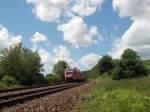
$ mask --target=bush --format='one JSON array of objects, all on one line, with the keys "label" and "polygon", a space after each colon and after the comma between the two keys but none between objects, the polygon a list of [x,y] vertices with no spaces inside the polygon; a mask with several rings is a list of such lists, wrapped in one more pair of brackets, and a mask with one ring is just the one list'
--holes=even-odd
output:
[{"label": "bush", "polygon": [[2,82],[0,82],[0,88],[8,88],[6,84]]},{"label": "bush", "polygon": [[4,76],[1,81],[1,85],[5,87],[14,87],[19,85],[17,84],[19,84],[17,80],[12,77],[8,75],[4,75]]},{"label": "bush", "polygon": [[62,81],[60,77],[58,75],[54,75],[50,74],[51,75],[47,75],[45,78],[45,79],[49,85],[52,85],[60,83]]}]

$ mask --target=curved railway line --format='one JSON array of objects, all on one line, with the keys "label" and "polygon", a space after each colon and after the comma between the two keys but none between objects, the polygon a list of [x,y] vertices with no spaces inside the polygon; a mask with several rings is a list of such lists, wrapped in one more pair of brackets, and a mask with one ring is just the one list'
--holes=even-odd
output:
[{"label": "curved railway line", "polygon": [[0,93],[0,108],[11,106],[16,104],[21,103],[28,100],[33,100],[31,99],[37,98],[50,94],[54,93],[67,89],[79,86],[88,82],[81,82],[79,83],[71,83],[59,85],[52,86],[36,87],[23,88],[13,89],[1,90]]}]

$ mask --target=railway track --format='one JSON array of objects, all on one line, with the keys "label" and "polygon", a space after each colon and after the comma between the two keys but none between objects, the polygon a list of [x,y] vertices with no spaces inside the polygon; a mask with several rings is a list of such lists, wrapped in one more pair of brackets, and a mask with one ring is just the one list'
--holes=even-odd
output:
[{"label": "railway track", "polygon": [[0,89],[0,94],[3,93],[16,91],[23,90],[36,88],[42,87],[44,86],[33,86],[29,87],[22,87],[16,88],[4,89]]},{"label": "railway track", "polygon": [[59,85],[53,86],[38,87],[34,88],[28,88],[17,90],[13,90],[13,89],[10,91],[4,91],[0,93],[0,108],[11,106],[16,104],[21,103],[25,101],[30,100],[36,98],[37,98],[50,94],[54,93],[67,89],[75,87],[86,83],[87,82],[83,82],[81,83],[72,83]]}]

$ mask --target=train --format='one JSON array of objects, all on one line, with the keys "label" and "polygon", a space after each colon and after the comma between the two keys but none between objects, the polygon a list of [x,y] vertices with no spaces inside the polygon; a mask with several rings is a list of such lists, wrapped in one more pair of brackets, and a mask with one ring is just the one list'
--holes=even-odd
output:
[{"label": "train", "polygon": [[76,68],[73,68],[67,67],[67,69],[65,69],[64,76],[64,80],[67,82],[72,81],[70,82],[75,81],[85,81],[88,79],[84,76],[86,75],[83,75],[81,71]]}]

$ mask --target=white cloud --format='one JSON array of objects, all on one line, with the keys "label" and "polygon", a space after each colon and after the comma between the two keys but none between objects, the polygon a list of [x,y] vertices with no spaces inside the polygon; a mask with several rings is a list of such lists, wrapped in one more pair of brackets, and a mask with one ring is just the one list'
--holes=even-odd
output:
[{"label": "white cloud", "polygon": [[50,22],[56,22],[60,20],[62,16],[63,17],[66,17],[75,16],[73,15],[78,14],[82,16],[88,16],[94,13],[99,8],[100,10],[103,0],[72,0],[26,0],[27,2],[28,3],[33,5],[33,12],[36,16],[39,19],[43,21]]},{"label": "white cloud", "polygon": [[73,12],[78,14],[82,16],[88,16],[96,12],[97,8],[101,8],[101,6],[103,2],[103,0],[76,0],[75,4],[72,8],[72,10]]},{"label": "white cloud", "polygon": [[131,48],[139,52],[140,55],[144,58],[149,58],[150,56],[150,51],[149,53],[150,49],[150,22],[148,22],[144,20],[142,21],[137,21],[133,22],[133,23],[129,29],[125,32],[121,38],[122,39],[118,39],[113,45],[113,48],[110,54],[112,54],[113,57],[117,58],[122,54],[123,50],[127,48]]},{"label": "white cloud", "polygon": [[34,8],[33,9],[33,13],[35,13],[37,18],[38,18],[43,21],[50,22],[54,21],[52,22],[54,22],[58,21],[62,14],[63,15],[64,13],[66,9],[67,11],[68,4],[68,0],[25,0],[28,2],[26,3],[30,3],[33,4]]},{"label": "white cloud", "polygon": [[[86,46],[91,45],[95,43],[98,43],[98,40],[102,40],[98,31],[98,28],[95,26],[88,27],[86,23],[84,21],[82,17],[91,15],[96,12],[97,9],[100,9],[102,4],[104,0],[26,0],[27,2],[28,3],[33,5],[33,13],[36,14],[36,17],[41,20],[43,21],[50,22],[54,22],[59,23],[58,28],[57,26],[58,31],[59,31],[63,32],[63,36],[65,41],[70,43],[74,45],[74,47],[78,48],[81,45]],[[77,15],[79,16],[83,16],[81,17],[77,17]],[[64,21],[66,22],[67,20],[67,23],[63,23]]]},{"label": "white cloud", "polygon": [[33,51],[36,51],[38,48],[38,43],[42,42],[46,42],[45,46],[46,44],[47,48],[50,44],[46,36],[45,35],[38,32],[35,32],[35,35],[34,33],[30,40],[32,43],[32,47]]},{"label": "white cloud", "polygon": [[22,38],[22,36],[20,35],[15,36],[6,29],[5,27],[1,26],[0,27],[0,49],[7,48],[7,47],[15,45],[17,43],[21,42]]},{"label": "white cloud", "polygon": [[70,55],[70,52],[69,51],[65,46],[61,45],[60,46],[56,46],[53,50],[52,52],[53,54],[55,63],[59,62],[57,61],[60,60],[67,60]]},{"label": "white cloud", "polygon": [[78,48],[81,45],[85,46],[89,45],[93,45],[92,44],[97,42],[99,40],[103,38],[101,38],[96,26],[91,26],[89,29],[87,25],[87,23],[86,25],[81,17],[77,17],[77,16],[73,18],[67,23],[59,25],[57,28],[59,31],[63,32],[63,37],[65,41],[70,43],[74,45],[74,46]]},{"label": "white cloud", "polygon": [[129,16],[134,20],[145,19],[150,20],[150,0],[113,0],[113,6],[114,10],[120,11],[119,12],[120,17],[124,17]]},{"label": "white cloud", "polygon": [[148,0],[140,1],[142,0],[113,0],[113,5],[114,9],[119,11],[119,15],[122,17],[129,16],[133,21],[133,22],[129,29],[123,34],[121,38],[114,41],[112,49],[110,53],[114,58],[118,58],[120,56],[124,49],[129,48],[131,48],[137,51],[142,57],[142,58],[147,59],[145,58],[150,58],[150,31],[149,33],[150,29],[150,1]]},{"label": "white cloud", "polygon": [[52,51],[53,52],[48,52],[48,51],[42,48],[39,49],[39,54],[41,58],[41,63],[44,64],[44,71],[45,69],[44,73],[51,73],[53,68],[53,65],[57,63],[59,60],[63,60],[67,62],[71,67],[77,67],[78,65],[78,63],[74,60],[71,58],[70,53],[71,52],[67,49],[68,48],[62,45],[58,45],[60,46],[56,46]]},{"label": "white cloud", "polygon": [[60,60],[62,60],[66,61],[69,65],[73,67],[77,66],[77,62],[70,57],[70,51],[67,49],[68,48],[62,45],[58,45],[60,46],[57,46],[54,48],[52,54],[53,52],[53,57],[54,63],[56,63]]},{"label": "white cloud", "polygon": [[39,51],[38,51],[41,58],[41,62],[44,66],[43,65],[44,73],[50,73],[52,70],[52,66],[54,62],[53,61],[52,56],[49,52],[42,48],[40,48]]},{"label": "white cloud", "polygon": [[99,59],[102,57],[97,54],[91,53],[90,53],[86,55],[81,58],[79,62],[80,62],[85,69],[90,69],[97,64],[99,60]]},{"label": "white cloud", "polygon": [[38,32],[34,32],[36,33],[32,36],[31,41],[33,43],[42,42],[47,41],[47,37],[44,35]]}]

